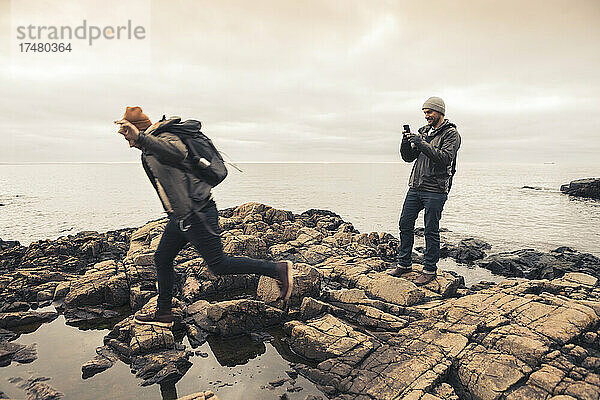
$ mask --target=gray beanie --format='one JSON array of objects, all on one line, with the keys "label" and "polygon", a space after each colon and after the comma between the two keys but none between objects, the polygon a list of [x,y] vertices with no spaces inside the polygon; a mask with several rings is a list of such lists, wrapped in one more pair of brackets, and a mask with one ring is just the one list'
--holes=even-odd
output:
[{"label": "gray beanie", "polygon": [[422,107],[422,109],[430,109],[438,112],[442,114],[443,115],[445,115],[445,104],[443,100],[439,97],[430,97],[430,98],[426,100]]}]

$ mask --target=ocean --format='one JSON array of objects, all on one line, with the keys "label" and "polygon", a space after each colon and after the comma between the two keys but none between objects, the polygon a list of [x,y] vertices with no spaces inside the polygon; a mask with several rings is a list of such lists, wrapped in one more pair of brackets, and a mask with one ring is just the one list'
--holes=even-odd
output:
[{"label": "ocean", "polygon": [[[560,185],[575,179],[600,176],[598,165],[459,163],[457,173],[440,225],[450,231],[449,236],[482,238],[492,244],[492,252],[525,248],[548,250],[564,245],[600,256],[600,201],[572,198],[559,192]],[[51,239],[85,230],[103,231],[140,226],[163,215],[162,208],[139,163],[75,163],[71,164],[44,164],[0,165],[0,239],[17,240],[26,245],[36,240]],[[219,209],[254,201],[299,213],[312,208],[327,209],[337,213],[361,232],[384,231],[398,236],[397,222],[407,187],[410,165],[405,163],[249,163],[238,165],[244,172],[230,168],[230,176],[213,191]],[[416,224],[422,227],[422,216]],[[537,189],[522,189],[525,185]]]}]

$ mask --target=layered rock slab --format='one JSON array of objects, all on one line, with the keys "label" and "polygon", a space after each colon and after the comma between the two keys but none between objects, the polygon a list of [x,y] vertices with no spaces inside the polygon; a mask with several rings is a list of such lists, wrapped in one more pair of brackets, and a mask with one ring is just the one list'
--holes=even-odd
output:
[{"label": "layered rock slab", "polygon": [[464,336],[452,333],[444,333],[438,330],[401,330],[386,342],[373,336],[357,331],[349,325],[329,314],[309,321],[305,324],[295,321],[289,322],[285,326],[289,333],[291,347],[305,357],[319,362],[316,368],[301,367],[302,372],[317,383],[331,395],[343,395],[349,398],[382,399],[395,399],[424,394],[438,383],[452,365],[452,361],[466,345],[468,341]]},{"label": "layered rock slab", "polygon": [[[433,399],[441,383],[451,382],[461,397],[467,399],[549,399],[555,396],[570,396],[577,399],[597,398],[600,388],[600,353],[596,346],[600,337],[598,331],[600,310],[597,293],[597,279],[583,274],[568,274],[552,281],[507,281],[459,298],[439,300],[396,309],[419,317],[397,331],[377,332],[361,331],[330,315],[318,316],[330,312],[356,323],[356,316],[340,313],[340,306],[373,302],[366,291],[355,289],[329,292],[321,299],[305,299],[301,314],[311,318],[304,323],[293,321],[287,324],[291,347],[303,356],[319,362],[316,368],[300,367],[301,372],[320,385],[326,393],[340,399],[360,398],[369,399]],[[584,292],[589,300],[574,300],[566,294]],[[350,341],[357,336],[362,346],[336,346]]]}]

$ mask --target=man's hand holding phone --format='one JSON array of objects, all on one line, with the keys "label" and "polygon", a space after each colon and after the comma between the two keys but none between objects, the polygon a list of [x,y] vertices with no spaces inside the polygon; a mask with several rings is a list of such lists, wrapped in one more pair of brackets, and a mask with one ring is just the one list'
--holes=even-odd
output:
[{"label": "man's hand holding phone", "polygon": [[403,125],[403,140],[405,140],[411,143],[412,147],[414,148],[423,140],[420,134],[415,134],[410,132],[410,126],[408,125]]},{"label": "man's hand holding phone", "polygon": [[403,140],[404,140],[408,141],[411,135],[412,135],[410,131],[410,126],[408,125],[403,125],[403,133],[402,131],[403,136]]}]

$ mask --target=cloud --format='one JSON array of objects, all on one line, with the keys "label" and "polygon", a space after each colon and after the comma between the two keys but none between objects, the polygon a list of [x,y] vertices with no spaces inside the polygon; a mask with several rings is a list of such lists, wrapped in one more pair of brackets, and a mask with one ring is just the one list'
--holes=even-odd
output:
[{"label": "cloud", "polygon": [[[252,3],[232,1],[212,3],[179,0],[166,3],[153,2],[149,16],[149,57],[139,58],[136,51],[103,47],[70,64],[64,58],[11,59],[0,72],[0,83],[4,90],[0,105],[7,116],[0,125],[9,145],[0,147],[0,160],[31,160],[134,161],[138,155],[115,136],[112,120],[122,115],[125,105],[141,105],[154,121],[163,114],[202,119],[206,131],[227,154],[240,161],[317,161],[395,161],[400,128],[405,122],[415,127],[422,125],[421,103],[432,94],[446,99],[448,117],[457,123],[464,140],[463,157],[471,161],[500,157],[510,160],[520,159],[532,145],[557,155],[564,149],[563,132],[569,131],[571,157],[589,157],[588,149],[600,147],[596,132],[600,119],[597,114],[600,58],[595,38],[600,35],[600,8],[595,1],[570,3],[562,1],[486,3],[432,1],[425,7],[414,2],[309,1],[305,2],[256,1]],[[100,13],[105,6],[89,5],[89,13]],[[119,15],[116,5],[110,15]],[[510,152],[497,151],[505,145]]]}]

